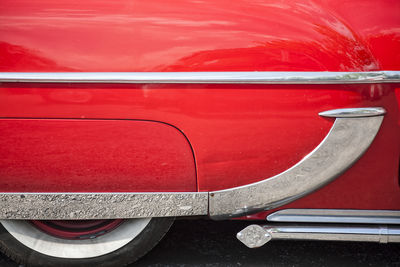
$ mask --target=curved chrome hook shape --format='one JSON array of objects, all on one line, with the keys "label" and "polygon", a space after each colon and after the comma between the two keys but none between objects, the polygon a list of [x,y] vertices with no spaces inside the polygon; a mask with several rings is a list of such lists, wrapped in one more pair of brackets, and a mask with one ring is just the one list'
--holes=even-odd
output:
[{"label": "curved chrome hook shape", "polygon": [[231,217],[237,217],[273,208],[284,205],[310,193],[332,181],[354,164],[364,153],[368,148],[374,139],[379,130],[384,117],[385,111],[383,108],[356,108],[354,109],[336,110],[320,113],[321,116],[337,117],[330,131],[325,138],[315,149],[299,162],[289,169],[275,176],[256,183],[224,190],[210,192],[209,196],[209,210],[210,216],[214,219],[225,219]]}]

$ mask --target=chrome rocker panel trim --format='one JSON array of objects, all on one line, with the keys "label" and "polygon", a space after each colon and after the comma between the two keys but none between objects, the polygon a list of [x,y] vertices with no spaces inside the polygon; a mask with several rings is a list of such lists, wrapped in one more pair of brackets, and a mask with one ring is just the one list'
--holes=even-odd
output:
[{"label": "chrome rocker panel trim", "polygon": [[[298,163],[283,173],[256,183],[230,189],[210,192],[144,193],[0,193],[0,219],[91,219],[124,218],[158,217],[179,216],[208,215],[214,219],[221,219],[240,216],[274,208],[288,203],[308,194],[332,181],[346,170],[361,157],[371,144],[379,130],[386,110],[378,108],[360,108],[328,111],[330,117],[337,116],[330,131],[321,143],[314,150]],[[324,116],[325,112],[319,114]]]},{"label": "chrome rocker panel trim", "polygon": [[208,211],[208,192],[181,193],[18,193],[4,193],[0,194],[0,219],[34,219],[38,220],[43,219],[49,220],[56,219],[103,219],[126,218],[164,217],[181,216],[206,215]]},{"label": "chrome rocker panel trim", "polygon": [[253,72],[0,72],[0,82],[39,83],[147,83],[159,83],[163,84],[170,83],[174,84],[178,83],[189,84],[357,84],[380,83],[400,83],[400,71],[382,71],[360,72],[291,72],[255,71]]},{"label": "chrome rocker panel trim", "polygon": [[[353,109],[352,113],[355,117],[337,117],[330,131],[322,142],[310,153],[299,162],[289,169],[275,176],[256,183],[234,188],[218,191],[210,192],[209,209],[210,216],[215,219],[225,219],[231,217],[238,217],[278,207],[293,201],[310,193],[318,189],[332,181],[354,164],[364,153],[368,148],[374,139],[379,130],[384,117],[385,110],[382,108],[376,108],[375,112],[377,116],[371,116],[370,111],[367,117],[358,117],[357,110],[360,114],[365,113],[363,109]],[[341,115],[343,110],[334,110],[329,112],[332,117],[335,113]]]},{"label": "chrome rocker panel trim", "polygon": [[400,211],[390,210],[356,210],[334,209],[285,209],[273,213],[267,216],[267,220],[273,222],[297,222],[301,223],[305,222],[314,223],[347,223],[370,224],[400,224]]}]

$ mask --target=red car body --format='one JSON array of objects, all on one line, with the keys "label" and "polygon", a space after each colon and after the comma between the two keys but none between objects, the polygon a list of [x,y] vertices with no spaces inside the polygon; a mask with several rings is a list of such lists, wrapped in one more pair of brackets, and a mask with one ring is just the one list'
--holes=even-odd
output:
[{"label": "red car body", "polygon": [[[383,106],[388,112],[378,136],[363,158],[339,179],[317,192],[293,203],[289,207],[320,208],[400,209],[400,192],[398,176],[399,156],[398,84],[339,85],[280,85],[128,84],[20,84],[2,83],[0,88],[1,144],[0,187],[2,192],[114,192],[211,191],[249,184],[284,171],[297,162],[319,144],[331,127],[333,120],[319,117],[318,112],[331,109],[348,107]],[[169,2],[167,6],[161,1],[109,1],[96,3],[77,1],[4,1],[0,13],[0,70],[10,72],[136,72],[171,71],[368,71],[400,69],[399,1],[347,1],[286,1],[280,5],[272,1],[245,1]],[[178,150],[174,156],[161,150],[162,155],[148,151],[157,147],[175,146]],[[155,157],[143,166],[147,152]],[[177,131],[172,141],[164,131]],[[132,138],[121,140],[121,131]],[[119,156],[96,157],[112,153]],[[200,10],[195,15],[190,10]],[[264,214],[255,218],[264,219]],[[23,133],[29,133],[29,140]]]},{"label": "red car body", "polygon": [[[3,81],[0,86],[0,191],[5,193],[76,192],[206,192],[237,187],[260,181],[283,172],[298,162],[317,146],[329,132],[335,119],[321,117],[317,113],[328,110],[346,108],[383,107],[387,113],[376,138],[363,156],[349,169],[333,182],[310,194],[278,208],[324,209],[400,210],[399,163],[399,116],[400,84],[398,80],[392,83],[342,84],[263,84],[95,83],[23,83]],[[285,72],[363,72],[400,70],[400,2],[396,0],[376,1],[299,0],[277,1],[159,1],[45,1],[3,0],[0,12],[0,72],[52,72],[176,72],[240,72],[244,71]],[[241,219],[265,219],[271,210],[249,215]]]}]

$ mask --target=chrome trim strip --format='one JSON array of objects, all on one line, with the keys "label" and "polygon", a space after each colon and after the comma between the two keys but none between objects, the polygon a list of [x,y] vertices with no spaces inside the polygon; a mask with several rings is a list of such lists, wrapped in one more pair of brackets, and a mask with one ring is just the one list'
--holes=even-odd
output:
[{"label": "chrome trim strip", "polygon": [[396,83],[400,82],[400,71],[382,71],[360,72],[278,72],[253,71],[255,72],[0,72],[0,82],[17,82],[22,83],[26,82],[35,83],[147,83],[161,83],[208,84],[343,84]]},{"label": "chrome trim strip", "polygon": [[373,107],[369,108],[364,108],[361,110],[358,108],[352,108],[338,109],[321,112],[320,111],[319,115],[325,117],[346,118],[367,117],[376,116],[380,116],[386,114],[386,110],[382,108],[378,107]]},{"label": "chrome trim strip", "polygon": [[322,223],[347,223],[370,224],[400,224],[400,211],[390,210],[355,210],[333,209],[285,209],[273,213],[267,216],[267,220],[273,222],[299,222]]},{"label": "chrome trim strip", "polygon": [[309,240],[332,241],[349,241],[368,242],[391,243],[396,243],[400,242],[400,227],[376,225],[369,226],[327,225],[294,225],[296,226],[285,225],[271,226],[249,225],[237,234],[237,238],[243,243],[250,248],[260,247],[271,240]]},{"label": "chrome trim strip", "polygon": [[315,149],[299,162],[289,169],[273,177],[252,184],[219,191],[210,192],[209,211],[211,218],[216,219],[224,219],[232,217],[238,217],[249,214],[278,207],[291,202],[310,193],[332,181],[354,164],[364,153],[368,148],[374,139],[379,130],[384,117],[383,115],[370,117],[363,117],[357,116],[365,113],[364,108],[354,109],[352,113],[356,117],[341,117],[336,119],[330,131],[325,138]]},{"label": "chrome trim strip", "polygon": [[188,193],[183,192],[181,193],[0,193],[0,219],[33,219],[37,220],[44,219],[48,220],[57,219],[92,219],[125,218],[159,217],[182,216],[207,215],[208,211],[208,192]]}]

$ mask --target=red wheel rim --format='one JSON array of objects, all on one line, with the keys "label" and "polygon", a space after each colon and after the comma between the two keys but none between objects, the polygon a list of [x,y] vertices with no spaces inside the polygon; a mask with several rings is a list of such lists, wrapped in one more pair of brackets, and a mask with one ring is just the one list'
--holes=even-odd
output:
[{"label": "red wheel rim", "polygon": [[81,240],[86,239],[92,239],[105,234],[111,231],[120,225],[124,221],[121,219],[117,219],[113,220],[44,220],[40,221],[36,220],[30,222],[43,232],[56,237],[66,239],[77,239]]}]

